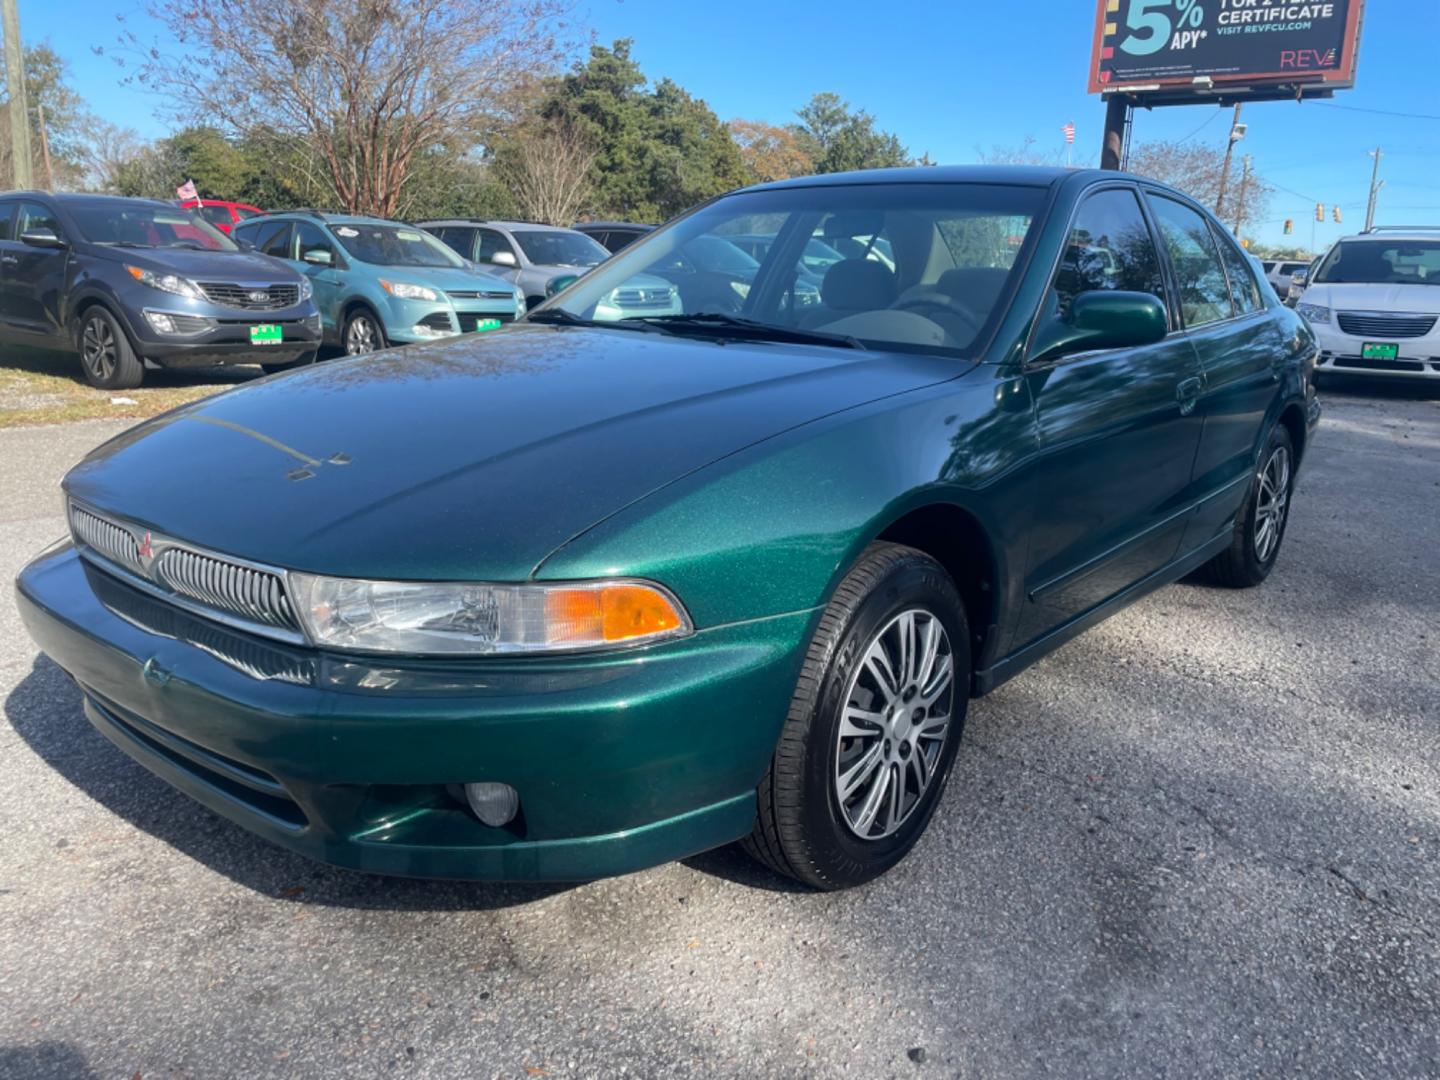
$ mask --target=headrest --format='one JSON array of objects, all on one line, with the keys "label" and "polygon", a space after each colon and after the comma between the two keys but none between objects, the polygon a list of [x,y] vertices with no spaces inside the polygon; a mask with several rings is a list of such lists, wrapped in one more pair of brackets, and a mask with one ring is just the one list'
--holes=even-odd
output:
[{"label": "headrest", "polygon": [[858,311],[886,308],[895,301],[897,289],[894,273],[887,267],[876,260],[857,258],[842,260],[829,267],[822,282],[821,297],[825,305],[833,310]]}]

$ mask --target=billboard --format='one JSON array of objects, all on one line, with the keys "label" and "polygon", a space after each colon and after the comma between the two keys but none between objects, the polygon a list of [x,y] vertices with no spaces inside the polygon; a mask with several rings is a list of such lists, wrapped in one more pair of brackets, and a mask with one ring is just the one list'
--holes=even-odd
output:
[{"label": "billboard", "polygon": [[1212,94],[1225,88],[1282,83],[1333,90],[1353,85],[1363,0],[1099,0],[1090,73],[1090,92],[1148,92],[1213,86]]}]

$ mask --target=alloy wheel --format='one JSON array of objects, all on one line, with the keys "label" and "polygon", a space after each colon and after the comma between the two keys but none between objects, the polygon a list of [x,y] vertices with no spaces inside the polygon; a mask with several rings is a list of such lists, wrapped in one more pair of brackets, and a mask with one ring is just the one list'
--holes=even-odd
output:
[{"label": "alloy wheel", "polygon": [[85,323],[82,333],[82,359],[95,382],[102,383],[110,381],[115,373],[117,348],[113,330],[107,321],[99,316],[93,316]]},{"label": "alloy wheel", "polygon": [[350,322],[346,332],[345,349],[348,356],[360,355],[374,352],[378,347],[378,331],[375,325],[366,315],[356,315]]},{"label": "alloy wheel", "polygon": [[948,636],[937,616],[919,607],[896,614],[868,643],[847,690],[834,763],[834,788],[845,822],[852,833],[864,840],[877,840],[894,834],[914,812],[934,779],[950,728],[954,702],[953,654]]},{"label": "alloy wheel", "polygon": [[1290,490],[1291,467],[1289,450],[1284,445],[1275,447],[1258,476],[1254,522],[1254,547],[1257,560],[1263,564],[1272,556],[1278,546],[1284,525]]}]

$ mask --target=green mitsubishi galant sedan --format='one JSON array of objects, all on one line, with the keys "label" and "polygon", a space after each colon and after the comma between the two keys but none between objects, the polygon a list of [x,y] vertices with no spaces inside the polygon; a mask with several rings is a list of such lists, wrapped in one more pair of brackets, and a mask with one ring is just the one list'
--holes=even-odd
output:
[{"label": "green mitsubishi galant sedan", "polygon": [[[285,847],[360,871],[434,877],[571,881],[624,873],[741,839],[762,863],[820,889],[856,885],[886,871],[917,843],[943,795],[970,701],[1137,597],[1200,568],[1225,586],[1256,586],[1270,574],[1283,541],[1293,483],[1317,420],[1311,331],[1263,285],[1225,228],[1187,197],[1145,179],[1112,172],[980,167],[908,169],[790,180],[724,195],[645,237],[506,330],[297,370],[178,409],[100,446],[64,480],[69,536],[36,558],[18,578],[20,611],[37,644],[77,682],[93,726],[142,764],[219,814]],[[603,302],[635,279],[666,282],[657,311]],[[698,263],[692,252],[731,245],[728,237],[761,238],[760,256]],[[841,256],[817,273],[805,260],[815,240]],[[957,792],[946,812],[967,813],[967,793]]]}]

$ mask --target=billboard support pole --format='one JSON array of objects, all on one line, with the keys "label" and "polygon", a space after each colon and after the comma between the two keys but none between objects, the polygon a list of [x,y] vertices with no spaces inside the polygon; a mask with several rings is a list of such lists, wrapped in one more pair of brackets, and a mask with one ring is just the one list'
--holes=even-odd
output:
[{"label": "billboard support pole", "polygon": [[1120,171],[1125,155],[1125,146],[1130,109],[1129,98],[1123,94],[1117,93],[1107,97],[1106,110],[1100,169]]}]

